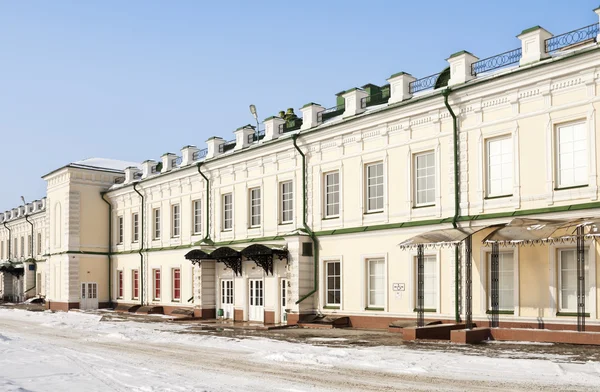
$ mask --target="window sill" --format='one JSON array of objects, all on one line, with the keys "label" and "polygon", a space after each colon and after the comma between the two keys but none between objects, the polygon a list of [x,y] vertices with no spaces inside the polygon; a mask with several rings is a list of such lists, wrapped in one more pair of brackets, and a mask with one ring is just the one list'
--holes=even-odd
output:
[{"label": "window sill", "polygon": [[247,228],[250,230],[255,229],[259,229],[262,227],[259,225],[255,225],[257,226],[251,226]]},{"label": "window sill", "polygon": [[174,299],[170,302],[176,303],[180,303],[182,301],[179,299]]},{"label": "window sill", "polygon": [[133,241],[130,243],[134,244],[138,244],[138,241]]},{"label": "window sill", "polygon": [[567,190],[576,189],[581,188],[588,187],[588,184],[584,184],[586,185],[577,185],[565,187],[558,187],[554,188],[554,191]]},{"label": "window sill", "polygon": [[368,215],[381,214],[385,211],[383,210],[379,210],[375,211],[370,211],[364,212],[364,215]]},{"label": "window sill", "polygon": [[293,221],[289,221],[291,222],[283,222],[279,223],[279,226],[283,226],[292,225],[293,223]]},{"label": "window sill", "polygon": [[365,310],[370,311],[384,311],[386,310],[382,307],[368,307],[366,308],[365,309]]},{"label": "window sill", "polygon": [[508,198],[513,196],[512,194],[508,194],[506,195],[488,196],[483,199],[486,200],[491,200],[504,198]]},{"label": "window sill", "polygon": [[232,232],[232,229],[225,229],[220,232],[224,233],[228,233]]},{"label": "window sill", "polygon": [[420,209],[425,208],[434,207],[437,205],[435,204],[428,204],[426,205],[418,205],[411,207],[414,209]]},{"label": "window sill", "polygon": [[[576,317],[579,315],[575,312],[557,312],[556,315],[558,317]],[[590,313],[584,313],[585,317],[590,317]]]},{"label": "window sill", "polygon": [[500,310],[496,311],[492,310],[487,310],[486,313],[487,314],[508,315],[514,315],[514,311],[506,310]]},{"label": "window sill", "polygon": [[327,305],[323,307],[323,309],[332,310],[340,310],[340,306],[338,305]]},{"label": "window sill", "polygon": [[[422,310],[424,311],[422,312],[429,313],[435,313],[438,311],[435,309],[427,308]],[[414,307],[413,312],[418,312],[418,310],[419,309],[415,308]]]},{"label": "window sill", "polygon": [[339,215],[337,216],[327,216],[322,218],[322,220],[333,220],[341,218],[339,216]]}]

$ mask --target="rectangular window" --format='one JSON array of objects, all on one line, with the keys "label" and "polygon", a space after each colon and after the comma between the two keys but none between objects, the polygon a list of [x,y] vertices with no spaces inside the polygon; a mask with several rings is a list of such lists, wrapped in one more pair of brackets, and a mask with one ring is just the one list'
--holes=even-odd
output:
[{"label": "rectangular window", "polygon": [[233,284],[233,280],[222,280],[221,283],[221,304],[224,305],[233,305],[234,301],[233,288],[234,290]]},{"label": "rectangular window", "polygon": [[32,240],[32,236],[29,234],[27,238],[27,242],[28,256],[33,256],[33,250],[32,248],[33,244]]},{"label": "rectangular window", "polygon": [[180,235],[180,208],[179,204],[175,204],[171,206],[171,210],[172,230],[172,237],[179,237]]},{"label": "rectangular window", "polygon": [[280,183],[281,201],[281,223],[291,223],[293,220],[293,185],[292,181],[288,181]]},{"label": "rectangular window", "polygon": [[161,225],[160,208],[157,208],[153,210],[154,227],[153,234],[153,239],[156,240],[160,239],[161,233]]},{"label": "rectangular window", "polygon": [[341,302],[341,263],[338,261],[331,261],[326,263],[326,305],[340,306]]},{"label": "rectangular window", "polygon": [[435,204],[435,194],[436,190],[435,183],[435,153],[432,151],[415,155],[414,162],[415,202],[415,206],[426,206]]},{"label": "rectangular window", "polygon": [[339,216],[340,204],[339,172],[337,170],[336,172],[326,173],[324,176],[325,198],[324,203],[325,201],[325,217],[328,218],[335,217]]},{"label": "rectangular window", "polygon": [[118,298],[123,298],[123,271],[117,271],[118,291]]},{"label": "rectangular window", "polygon": [[504,137],[487,141],[487,197],[493,197],[511,195],[513,184],[513,168],[512,137]]},{"label": "rectangular window", "polygon": [[201,221],[201,200],[196,200],[192,202],[193,206],[193,233],[196,234],[200,234],[202,230]]},{"label": "rectangular window", "polygon": [[123,239],[124,231],[123,233],[124,227],[123,220],[123,216],[119,216],[118,219],[118,244],[122,244],[123,243]]},{"label": "rectangular window", "polygon": [[133,213],[132,216],[132,242],[138,242],[139,238],[139,217],[138,213]]},{"label": "rectangular window", "polygon": [[384,308],[385,304],[385,259],[370,259],[367,266],[368,272],[368,307],[380,308]]},{"label": "rectangular window", "polygon": [[[18,257],[18,239],[16,238],[14,238],[13,243],[12,256],[14,257]],[[10,253],[9,256],[10,258]]]},{"label": "rectangular window", "polygon": [[22,258],[23,257],[25,256],[25,237],[21,237],[20,239],[21,245],[21,250],[20,254]]},{"label": "rectangular window", "polygon": [[0,241],[0,259],[4,259],[5,258],[4,253],[4,241]]},{"label": "rectangular window", "polygon": [[250,227],[257,227],[261,225],[261,188],[254,188],[250,190]]},{"label": "rectangular window", "polygon": [[[424,309],[431,310],[437,310],[437,259],[435,255],[424,255],[424,274],[423,278],[424,288],[423,292],[424,296]],[[415,290],[418,290],[418,261],[415,256]],[[418,298],[416,294],[414,298]]]},{"label": "rectangular window", "polygon": [[42,235],[43,234],[39,233],[37,235],[37,253],[38,255],[42,254]]},{"label": "rectangular window", "polygon": [[223,230],[227,231],[228,230],[232,230],[233,218],[233,211],[232,194],[228,193],[223,195]]},{"label": "rectangular window", "polygon": [[160,300],[161,298],[161,273],[160,269],[153,269],[153,282],[154,294],[153,299],[156,300]]},{"label": "rectangular window", "polygon": [[557,127],[556,135],[557,155],[557,183],[559,188],[582,185],[587,185],[588,181],[587,152],[587,140],[584,122],[583,123],[568,124]]},{"label": "rectangular window", "polygon": [[[499,310],[504,311],[514,311],[514,256],[513,252],[499,252],[499,272],[498,279],[499,277],[498,285],[499,289],[498,294]],[[491,310],[491,254],[488,254],[488,289],[489,307]]]},{"label": "rectangular window", "polygon": [[375,212],[383,210],[384,202],[384,186],[383,167],[383,163],[378,163],[374,164],[366,165],[367,190],[366,188],[367,204],[367,212]]},{"label": "rectangular window", "polygon": [[134,299],[138,299],[139,297],[139,271],[137,270],[132,270],[132,298]]},{"label": "rectangular window", "polygon": [[[575,249],[559,250],[559,311],[577,313],[577,255]],[[588,304],[590,299],[589,294],[590,283],[589,280],[589,261],[588,252],[586,249],[585,254],[584,280],[585,278],[585,303]]]},{"label": "rectangular window", "polygon": [[173,297],[173,301],[180,301],[181,299],[181,270],[178,268],[176,268],[172,270],[172,283],[173,291],[172,295]]}]

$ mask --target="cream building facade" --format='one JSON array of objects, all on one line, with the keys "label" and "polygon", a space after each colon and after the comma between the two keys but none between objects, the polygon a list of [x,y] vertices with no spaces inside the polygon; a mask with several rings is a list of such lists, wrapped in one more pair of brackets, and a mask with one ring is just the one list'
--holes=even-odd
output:
[{"label": "cream building facade", "polygon": [[[449,56],[447,70],[420,80],[403,71],[389,77],[385,86],[370,84],[339,93],[332,109],[310,103],[301,108],[302,119],[290,112],[265,119],[263,133],[247,125],[236,130],[232,142],[213,136],[204,150],[185,145],[179,154],[166,153],[159,160],[133,164],[99,161],[74,163],[47,175],[48,192],[44,210],[46,243],[43,293],[54,309],[91,308],[111,305],[161,307],[167,314],[183,307],[204,318],[220,317],[269,323],[294,323],[309,315],[347,316],[354,327],[386,327],[391,321],[421,317],[449,322],[470,317],[474,322],[533,328],[574,329],[584,316],[587,329],[600,331],[598,308],[598,249],[593,221],[599,216],[598,179],[600,53],[597,23],[557,37],[538,26],[520,33],[520,48],[481,60],[465,50]],[[572,234],[532,242],[505,237],[496,253],[491,250],[503,228],[544,226],[586,217],[584,244],[576,248]],[[470,234],[471,248],[457,240],[430,241],[419,246],[398,246],[428,232],[455,227]],[[585,272],[576,272],[580,250],[585,249]],[[586,276],[583,290],[576,287],[581,275]],[[580,306],[582,290],[585,294],[585,313]]]}]

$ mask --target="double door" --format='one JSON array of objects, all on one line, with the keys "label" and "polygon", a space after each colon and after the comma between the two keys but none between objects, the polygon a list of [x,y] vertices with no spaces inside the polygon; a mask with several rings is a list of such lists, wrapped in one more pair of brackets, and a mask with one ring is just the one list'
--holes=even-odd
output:
[{"label": "double door", "polygon": [[234,281],[231,279],[221,279],[221,300],[220,307],[223,311],[223,318],[228,319],[234,319]]},{"label": "double door", "polygon": [[262,279],[249,279],[249,309],[248,320],[253,321],[264,322],[264,283]]},{"label": "double door", "polygon": [[81,296],[80,309],[98,309],[97,283],[93,282],[81,282]]}]

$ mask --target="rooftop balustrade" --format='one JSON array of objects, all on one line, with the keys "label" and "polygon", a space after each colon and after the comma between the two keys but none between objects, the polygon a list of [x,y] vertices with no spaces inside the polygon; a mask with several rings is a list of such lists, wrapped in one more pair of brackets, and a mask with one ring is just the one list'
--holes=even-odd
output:
[{"label": "rooftop balustrade", "polygon": [[545,49],[546,53],[550,53],[587,41],[594,42],[600,30],[600,23],[594,23],[594,24],[577,29],[560,35],[555,36],[545,40]]},{"label": "rooftop balustrade", "polygon": [[207,148],[196,151],[196,152],[193,153],[192,157],[193,161],[196,161],[206,157],[208,150]]},{"label": "rooftop balustrade", "polygon": [[371,106],[387,103],[390,98],[390,87],[382,89],[380,92],[368,96],[361,99],[361,108],[365,108]]},{"label": "rooftop balustrade", "polygon": [[317,114],[317,123],[321,123],[329,119],[337,116],[343,114],[344,110],[345,110],[345,104],[341,104],[324,110],[318,113]]},{"label": "rooftop balustrade", "polygon": [[414,93],[434,88],[437,80],[441,73],[438,73],[410,82],[409,86],[409,90],[410,94],[414,94]]},{"label": "rooftop balustrade", "polygon": [[522,48],[518,48],[509,51],[486,58],[473,63],[471,66],[471,75],[476,76],[479,74],[491,71],[492,70],[504,67],[512,64],[519,63],[522,55]]}]

